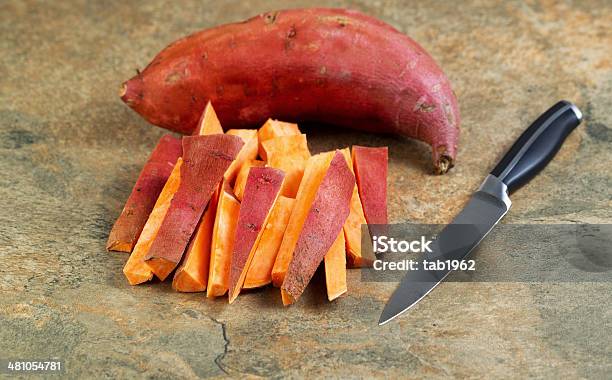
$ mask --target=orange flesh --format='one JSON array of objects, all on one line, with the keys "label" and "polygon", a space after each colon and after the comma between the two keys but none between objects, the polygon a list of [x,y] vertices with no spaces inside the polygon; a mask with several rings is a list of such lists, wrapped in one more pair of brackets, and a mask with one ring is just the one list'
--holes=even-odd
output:
[{"label": "orange flesh", "polygon": [[243,284],[243,288],[254,288],[264,286],[272,282],[272,269],[294,204],[295,199],[279,196],[272,210],[267,224],[255,251],[253,258],[249,267]]},{"label": "orange flesh", "polygon": [[208,280],[212,238],[212,234],[214,226],[217,202],[219,189],[217,189],[210,202],[201,220],[184,257],[183,262],[176,272],[173,281],[173,288],[178,291],[183,292],[200,292],[206,290]]},{"label": "orange flesh", "polygon": [[144,262],[144,258],[147,254],[152,244],[155,239],[171,203],[172,198],[178,189],[180,184],[180,168],[183,160],[179,158],[171,174],[161,192],[137,242],[132,253],[126,263],[124,267],[123,271],[130,284],[134,285],[146,282],[152,279],[153,273],[148,264]]},{"label": "orange flesh", "polygon": [[249,160],[243,164],[236,178],[236,181],[234,187],[234,194],[238,200],[242,201],[247,180],[249,171],[253,167],[265,167],[265,162],[258,160]]},{"label": "orange flesh", "polygon": [[347,292],[346,269],[346,258],[344,233],[341,231],[331,247],[324,257],[324,261],[326,284],[328,297],[329,301],[332,301],[341,295]]},{"label": "orange flesh", "polygon": [[[346,249],[349,261],[350,267],[358,267],[367,266],[368,262],[367,260],[363,259],[361,252],[361,226],[367,224],[358,191],[357,185],[355,184],[350,202],[350,213],[343,227],[344,235],[346,243]],[[349,167],[354,174],[353,164],[350,152],[348,148],[346,148],[341,150]]]},{"label": "orange flesh", "polygon": [[291,295],[283,289],[281,289],[281,296],[283,305],[286,306],[293,304],[295,301]]},{"label": "orange flesh", "polygon": [[282,285],[301,231],[320,184],[334,155],[334,152],[326,152],[311,157],[307,162],[303,177],[298,190],[295,203],[292,211],[273,267],[272,276],[272,281],[275,286],[279,287]]},{"label": "orange flesh", "polygon": [[210,101],[209,101],[206,106],[199,123],[196,129],[194,134],[204,135],[217,134],[222,134],[223,130],[219,120]]},{"label": "orange flesh", "polygon": [[228,291],[230,267],[234,236],[240,208],[240,203],[229,193],[226,187],[220,193],[212,235],[212,244],[208,280],[207,297],[211,298],[224,295]]},{"label": "orange flesh", "polygon": [[283,170],[286,174],[282,189],[280,194],[288,197],[295,198],[304,173],[304,169],[310,156],[307,144],[306,135],[302,134],[298,135],[285,136],[269,139],[261,143],[267,159],[267,165],[271,167]]},{"label": "orange flesh", "polygon": [[176,267],[177,263],[171,261],[164,258],[157,257],[146,260],[146,264],[158,278],[163,282],[167,277]]},{"label": "orange flesh", "polygon": [[261,144],[264,141],[278,137],[285,136],[296,135],[300,135],[301,133],[297,125],[298,124],[289,123],[276,120],[268,119],[264,125],[258,130],[259,148],[259,154],[262,159],[267,160],[266,153]]},{"label": "orange flesh", "polygon": [[258,153],[258,139],[256,130],[242,129],[230,129],[225,134],[239,136],[244,141],[244,145],[238,154],[236,158],[228,168],[224,176],[224,180],[231,185],[233,185],[235,179],[241,167],[249,160],[256,160]]},{"label": "orange flesh", "polygon": [[[273,196],[266,199],[262,197],[263,202],[258,204],[259,209],[266,212],[265,217],[257,234],[255,240],[250,248],[246,260],[241,269],[239,263],[233,262],[231,263],[237,267],[229,269],[233,271],[236,268],[240,270],[240,274],[236,282],[233,282],[232,274],[230,274],[230,286],[234,285],[229,292],[229,304],[233,303],[239,294],[243,286],[246,275],[252,261],[258,245],[265,230],[264,226],[267,226],[270,220],[273,207],[280,195],[280,191],[285,174],[279,170],[271,168],[264,168],[260,170],[267,170],[273,172],[261,177],[251,177],[257,179],[251,183],[254,185],[247,185],[245,195],[254,205],[252,201],[257,196],[248,194],[257,191],[261,191],[260,195],[267,194]],[[243,240],[237,235],[246,231],[244,229],[237,229],[235,237],[236,241]],[[244,202],[241,205],[241,210],[247,210],[251,211],[251,206]],[[265,184],[258,181],[266,179]],[[237,252],[233,250],[233,255]],[[240,224],[244,222],[239,220]]]}]

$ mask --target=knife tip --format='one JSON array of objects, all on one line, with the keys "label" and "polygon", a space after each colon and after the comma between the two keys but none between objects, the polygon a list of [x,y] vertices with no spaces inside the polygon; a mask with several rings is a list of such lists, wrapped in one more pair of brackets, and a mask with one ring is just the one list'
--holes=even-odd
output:
[{"label": "knife tip", "polygon": [[389,307],[387,305],[381,314],[381,315],[378,322],[378,325],[381,326],[389,322],[397,316],[398,314],[394,312],[388,311]]}]

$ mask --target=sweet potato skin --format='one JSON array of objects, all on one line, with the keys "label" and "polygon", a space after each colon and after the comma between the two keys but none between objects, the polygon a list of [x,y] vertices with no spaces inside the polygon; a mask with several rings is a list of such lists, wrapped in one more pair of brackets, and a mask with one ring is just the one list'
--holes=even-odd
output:
[{"label": "sweet potato skin", "polygon": [[265,162],[258,160],[247,160],[242,166],[238,172],[234,186],[234,194],[238,200],[242,201],[245,187],[249,172],[252,167],[265,167]]},{"label": "sweet potato skin", "polygon": [[181,140],[166,134],[159,141],[142,170],[122,211],[115,223],[109,235],[106,248],[114,251],[131,252],[134,247],[145,224],[177,160],[182,155]]},{"label": "sweet potato skin", "polygon": [[285,174],[280,170],[272,168],[264,168],[260,167],[251,169],[248,177],[235,234],[235,238],[231,261],[229,297],[230,304],[236,298],[241,288],[258,242],[266,225],[273,206],[280,192]]},{"label": "sweet potato skin", "polygon": [[432,146],[433,160],[436,172],[443,173],[453,165],[457,150],[460,120],[458,104],[448,79],[429,54],[413,40],[381,21],[358,12],[340,9],[313,8],[277,11],[262,14],[243,22],[224,25],[198,32],[175,42],[160,52],[144,70],[124,84],[121,97],[132,108],[153,124],[175,131],[191,134],[208,100],[212,101],[224,128],[241,128],[261,124],[270,117],[290,121],[316,121],[381,133],[396,133],[424,141]]},{"label": "sweet potato skin", "polygon": [[295,250],[281,288],[285,292],[289,295],[292,301],[297,300],[305,289],[325,255],[336,241],[349,214],[349,205],[355,183],[355,178],[348,166],[342,153],[338,150],[332,160],[315,197],[297,242]]},{"label": "sweet potato skin", "polygon": [[366,221],[370,225],[388,223],[387,206],[387,183],[388,161],[388,151],[387,147],[372,147],[352,146],[352,156],[356,179]]},{"label": "sweet potato skin", "polygon": [[157,235],[160,227],[170,206],[171,201],[179,187],[180,183],[180,172],[182,164],[182,158],[179,157],[172,172],[162,190],[133,250],[124,267],[123,271],[131,286],[146,282],[152,279],[153,273],[149,267],[144,261],[144,259]]},{"label": "sweet potato skin", "polygon": [[243,145],[243,140],[236,136],[216,134],[205,136],[189,136],[183,138],[183,164],[181,168],[181,182],[157,235],[145,259],[157,277],[163,281],[179,263],[194,231],[213,193],[222,179],[223,175],[234,159]]},{"label": "sweet potato skin", "polygon": [[172,284],[173,289],[180,292],[201,292],[206,290],[208,281],[210,258],[212,243],[212,237],[219,194],[219,186],[212,197],[193,235],[179,267],[176,269]]}]

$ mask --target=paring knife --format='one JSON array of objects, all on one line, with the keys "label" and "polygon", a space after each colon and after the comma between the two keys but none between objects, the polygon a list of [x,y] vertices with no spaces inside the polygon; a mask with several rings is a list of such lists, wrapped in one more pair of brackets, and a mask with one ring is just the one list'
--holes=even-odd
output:
[{"label": "paring knife", "polygon": [[[567,101],[560,101],[538,117],[520,137],[488,176],[464,208],[449,225],[443,229],[432,244],[432,254],[427,255],[427,260],[462,260],[474,249],[508,211],[511,206],[509,194],[526,183],[547,165],[558,151],[566,138],[582,121],[582,113],[575,105]],[[426,270],[422,268],[407,273],[385,306],[378,323],[382,325],[406,311],[418,302],[432,290],[449,274],[451,270]]]}]

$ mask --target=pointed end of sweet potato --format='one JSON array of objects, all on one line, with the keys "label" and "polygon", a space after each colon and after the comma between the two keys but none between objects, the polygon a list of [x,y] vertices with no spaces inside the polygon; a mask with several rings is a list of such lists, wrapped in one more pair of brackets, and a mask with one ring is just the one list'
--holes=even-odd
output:
[{"label": "pointed end of sweet potato", "polygon": [[112,238],[112,234],[107,242],[106,249],[109,251],[114,251],[130,253],[133,249],[134,248],[134,244],[123,242],[118,241]]},{"label": "pointed end of sweet potato", "polygon": [[277,272],[273,271],[271,275],[272,277],[272,283],[274,287],[281,287],[284,280],[284,272]]},{"label": "pointed end of sweet potato", "polygon": [[231,304],[235,301],[238,296],[240,292],[240,288],[238,286],[238,289],[230,289],[229,292],[228,300],[229,304]]},{"label": "pointed end of sweet potato", "polygon": [[295,301],[295,300],[288,292],[281,288],[281,296],[283,304],[283,306],[288,306],[294,303]]},{"label": "pointed end of sweet potato", "polygon": [[222,296],[227,292],[227,289],[220,285],[216,284],[213,284],[209,286],[208,285],[206,297],[209,298],[221,297]]},{"label": "pointed end of sweet potato", "polygon": [[328,299],[330,302],[342,296],[342,295],[347,293],[347,288],[342,288],[344,289],[338,289],[336,292],[332,293],[328,293]]},{"label": "pointed end of sweet potato", "polygon": [[223,129],[218,118],[216,113],[210,101],[209,100],[203,112],[199,121],[198,126],[196,130],[198,135],[223,134]]},{"label": "pointed end of sweet potato", "polygon": [[143,85],[142,78],[138,75],[137,75],[122,84],[119,91],[119,95],[123,102],[132,108],[140,104],[143,98]]},{"label": "pointed end of sweet potato", "polygon": [[247,278],[244,283],[243,285],[243,289],[251,289],[265,286],[271,283],[271,281],[269,280],[250,280]]},{"label": "pointed end of sweet potato", "polygon": [[145,262],[147,265],[155,275],[157,277],[163,282],[168,276],[176,267],[177,263],[168,260],[164,258],[157,258],[146,258]]},{"label": "pointed end of sweet potato", "polygon": [[348,255],[347,256],[347,263],[349,268],[368,268],[372,267],[373,263],[372,259],[361,256],[355,255],[347,251]]},{"label": "pointed end of sweet potato", "polygon": [[192,277],[188,272],[184,271],[177,271],[173,279],[172,285],[173,289],[179,292],[202,292],[206,290],[206,282],[204,285]]},{"label": "pointed end of sweet potato", "polygon": [[149,281],[153,278],[153,274],[150,272],[137,271],[129,270],[124,269],[123,272],[127,279],[130,285],[136,285],[144,283]]},{"label": "pointed end of sweet potato", "polygon": [[434,168],[434,173],[439,175],[447,173],[451,168],[455,166],[454,152],[449,152],[445,145],[439,145],[441,146],[434,147],[432,152],[433,156]]}]

